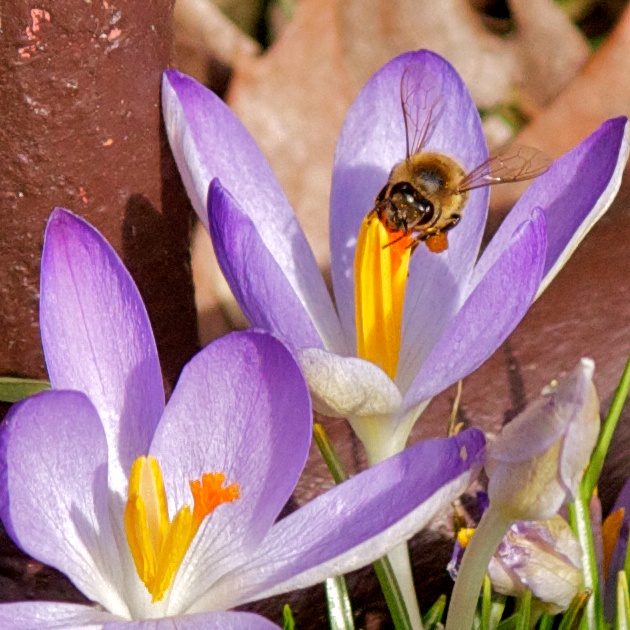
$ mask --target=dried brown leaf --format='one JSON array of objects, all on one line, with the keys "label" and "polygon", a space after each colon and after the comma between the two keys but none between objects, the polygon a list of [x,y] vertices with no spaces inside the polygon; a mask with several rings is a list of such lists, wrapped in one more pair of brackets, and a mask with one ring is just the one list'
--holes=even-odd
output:
[{"label": "dried brown leaf", "polygon": [[510,7],[516,27],[514,39],[514,48],[520,70],[518,80],[523,96],[530,102],[530,106],[541,107],[557,96],[574,77],[589,58],[590,50],[585,37],[571,21],[557,3],[550,0],[510,0]]},{"label": "dried brown leaf", "polygon": [[[599,126],[605,119],[621,115],[630,115],[630,37],[630,7],[627,7],[617,26],[603,45],[590,59],[583,69],[554,101],[537,115],[532,122],[517,138],[518,143],[539,148],[553,158],[559,157],[576,145]],[[518,185],[493,190],[492,207],[498,212],[511,206],[521,193]]]}]

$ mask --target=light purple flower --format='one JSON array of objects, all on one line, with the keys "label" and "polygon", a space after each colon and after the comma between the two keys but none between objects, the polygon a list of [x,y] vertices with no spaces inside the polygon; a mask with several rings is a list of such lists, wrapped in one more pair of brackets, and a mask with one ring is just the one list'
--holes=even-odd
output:
[{"label": "light purple flower", "polygon": [[[592,379],[594,370],[594,362],[584,357],[574,370],[560,378],[544,390],[542,395],[531,403],[488,444],[485,467],[488,478],[488,506],[466,548],[452,595],[445,630],[458,630],[472,627],[480,587],[492,557],[515,521],[547,521],[557,514],[561,507],[576,499],[579,485],[596,443],[600,427],[599,402]],[[536,583],[535,574],[544,582],[544,572],[539,570],[535,562],[528,568],[521,565],[521,577],[532,582],[528,585],[536,596],[541,583]],[[504,569],[514,570],[520,562],[519,555],[526,549],[521,545],[520,551],[510,559],[507,553]],[[570,596],[566,591],[555,603],[564,605]],[[547,585],[548,602],[556,596]],[[556,567],[557,576],[565,572]],[[549,561],[546,569],[553,566]]]},{"label": "light purple flower", "polygon": [[297,351],[311,391],[315,408],[325,414],[349,418],[365,445],[372,463],[403,449],[414,422],[432,397],[479,367],[507,337],[591,227],[607,209],[617,191],[628,152],[626,118],[611,119],[569,153],[556,161],[546,174],[536,179],[514,208],[478,261],[479,247],[486,220],[488,188],[472,190],[460,224],[449,235],[450,247],[438,255],[421,245],[412,257],[404,304],[401,347],[395,380],[374,364],[356,356],[354,255],[359,228],[394,165],[406,156],[405,129],[400,101],[402,71],[414,61],[412,83],[428,77],[428,83],[441,86],[444,109],[425,148],[452,156],[469,171],[488,157],[478,113],[462,80],[444,59],[428,51],[402,54],[387,64],[370,79],[348,112],[337,146],[332,181],[330,229],[335,308],[301,229],[275,177],[245,128],[216,96],[190,78],[175,71],[164,73],[163,106],[169,140],[194,208],[211,234],[220,265],[250,324],[273,332]]},{"label": "light purple flower", "polygon": [[567,609],[583,585],[583,576],[580,544],[566,521],[559,514],[546,521],[516,521],[510,528],[488,565],[488,572],[494,591],[519,598],[528,588],[541,603],[536,605],[550,614],[557,614]]},{"label": "light purple flower", "polygon": [[[410,536],[441,507],[466,489],[485,441],[477,429],[451,439],[426,442],[332,489],[277,523],[276,518],[293,491],[307,456],[311,431],[311,408],[306,383],[293,356],[277,339],[263,332],[234,333],[208,346],[187,364],[166,406],[156,348],[148,317],[136,286],[113,250],[96,230],[76,216],[58,208],[48,223],[43,251],[40,318],[45,356],[53,388],[15,405],[0,430],[0,517],[13,540],[28,554],[64,572],[97,607],[55,602],[23,602],[0,605],[0,627],[7,630],[50,628],[99,628],[261,629],[278,627],[257,615],[226,610],[243,603],[312,584],[368,563]],[[220,471],[240,488],[240,499],[217,507],[202,523],[162,600],[154,603],[139,578],[129,550],[123,522],[130,468],[138,456],[153,455],[162,469],[170,517],[192,499],[188,482],[209,471]]]}]

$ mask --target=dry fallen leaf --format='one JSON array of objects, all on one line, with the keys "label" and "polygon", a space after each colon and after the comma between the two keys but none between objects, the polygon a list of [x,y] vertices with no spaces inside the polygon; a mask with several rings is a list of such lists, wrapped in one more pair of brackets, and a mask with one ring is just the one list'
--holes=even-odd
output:
[{"label": "dry fallen leaf", "polygon": [[[622,115],[630,115],[630,37],[630,7],[627,7],[613,31],[598,51],[594,53],[582,70],[556,99],[536,116],[517,138],[519,144],[534,146],[544,151],[552,158],[557,158],[569,150],[597,128],[606,119]],[[498,213],[510,208],[521,193],[520,185],[496,187],[491,198],[491,206]]]}]

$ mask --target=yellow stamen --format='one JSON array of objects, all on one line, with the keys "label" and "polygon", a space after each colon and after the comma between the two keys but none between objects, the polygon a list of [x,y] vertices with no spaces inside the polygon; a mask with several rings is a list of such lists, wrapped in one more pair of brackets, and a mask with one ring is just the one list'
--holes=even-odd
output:
[{"label": "yellow stamen", "polygon": [[412,237],[403,233],[392,233],[387,230],[380,220],[368,215],[361,225],[355,257],[355,297],[358,356],[374,363],[383,369],[392,379],[396,377],[401,340],[402,314],[411,250]]},{"label": "yellow stamen", "polygon": [[124,522],[127,539],[138,575],[151,595],[154,603],[161,600],[169,588],[186,552],[205,517],[221,504],[232,502],[240,497],[240,489],[236,482],[224,488],[225,475],[221,473],[205,473],[200,480],[191,481],[190,486],[194,500],[194,508],[184,505],[170,522],[169,520],[166,497],[161,470],[157,461],[151,457],[140,457],[132,465],[129,482],[129,495],[124,516]]},{"label": "yellow stamen", "polygon": [[463,549],[466,549],[475,531],[475,528],[461,528],[457,534],[457,539]]}]

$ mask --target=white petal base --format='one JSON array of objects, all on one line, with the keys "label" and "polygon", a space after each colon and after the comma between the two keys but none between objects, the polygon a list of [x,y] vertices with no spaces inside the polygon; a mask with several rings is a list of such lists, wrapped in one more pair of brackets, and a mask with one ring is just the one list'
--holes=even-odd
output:
[{"label": "white petal base", "polygon": [[402,402],[402,396],[396,384],[376,365],[368,361],[354,357],[344,357],[316,348],[310,348],[298,351],[298,359],[311,393],[314,409],[321,414],[332,417],[351,417],[369,416],[396,413]]}]

